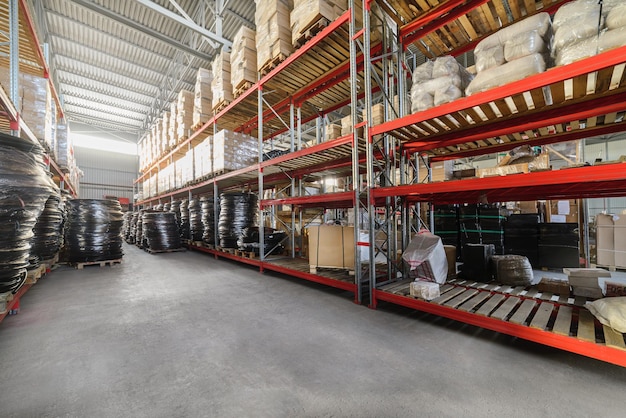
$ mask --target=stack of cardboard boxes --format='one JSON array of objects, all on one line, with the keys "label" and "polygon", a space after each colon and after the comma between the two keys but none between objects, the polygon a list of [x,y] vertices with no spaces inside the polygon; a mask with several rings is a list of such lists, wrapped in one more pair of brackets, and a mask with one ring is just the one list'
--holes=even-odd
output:
[{"label": "stack of cardboard boxes", "polygon": [[190,136],[192,131],[194,107],[194,93],[186,90],[181,90],[178,95],[177,104],[177,142],[180,143]]},{"label": "stack of cardboard boxes", "polygon": [[214,111],[219,110],[233,100],[233,88],[231,82],[231,72],[230,53],[221,50],[216,56],[212,64],[213,79],[211,83],[212,91],[212,106]]},{"label": "stack of cardboard boxes", "polygon": [[288,56],[293,52],[292,39],[292,34],[290,26],[290,13],[293,7],[287,0],[255,0],[256,6],[255,19],[256,29],[257,71],[262,71],[272,64],[274,60],[280,61]]},{"label": "stack of cardboard boxes", "polygon": [[193,120],[193,127],[196,128],[209,121],[212,114],[212,91],[211,84],[213,76],[210,70],[203,68],[199,68],[197,73],[195,86],[194,87],[194,97]]},{"label": "stack of cardboard boxes", "polygon": [[231,55],[231,82],[233,89],[233,95],[235,96],[241,93],[243,88],[256,82],[257,78],[257,68],[256,35],[255,31],[249,28],[242,26],[233,38],[233,45]]},{"label": "stack of cardboard boxes", "polygon": [[347,10],[347,0],[294,0],[294,6],[290,16],[292,36],[292,45],[296,48],[304,43],[302,37],[307,30],[322,19],[326,19],[331,22],[338,18],[343,13]]}]

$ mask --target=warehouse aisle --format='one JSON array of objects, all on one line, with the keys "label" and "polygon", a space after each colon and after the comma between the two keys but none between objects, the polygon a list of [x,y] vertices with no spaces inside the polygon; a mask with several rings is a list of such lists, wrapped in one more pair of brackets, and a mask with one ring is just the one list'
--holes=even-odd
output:
[{"label": "warehouse aisle", "polygon": [[361,417],[412,416],[623,416],[622,398],[626,384],[626,369],[389,305],[375,311],[351,303],[349,294],[293,279],[260,274],[253,269],[193,252],[150,255],[126,244],[124,264],[110,268],[58,269],[31,289],[22,302],[22,312],[0,324],[0,415],[6,417],[55,416],[103,417],[178,417],[205,416],[238,417],[357,416]]}]

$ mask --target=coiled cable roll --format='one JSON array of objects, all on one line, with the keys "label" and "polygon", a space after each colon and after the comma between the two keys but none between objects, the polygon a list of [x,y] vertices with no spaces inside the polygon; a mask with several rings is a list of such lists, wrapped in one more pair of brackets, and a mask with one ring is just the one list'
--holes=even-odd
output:
[{"label": "coiled cable roll", "polygon": [[143,247],[143,232],[142,221],[144,210],[140,210],[142,211],[139,211],[136,223],[135,232],[135,244],[141,248]]},{"label": "coiled cable roll", "polygon": [[220,246],[224,248],[238,248],[237,242],[241,236],[244,229],[255,225],[256,220],[257,208],[257,194],[249,193],[229,192],[220,194],[220,213],[218,227],[218,231],[220,242]]},{"label": "coiled cable roll", "polygon": [[[266,226],[264,229],[264,250],[265,256],[273,254],[281,254],[284,249],[282,243],[286,236],[286,232],[279,230],[275,230]],[[253,252],[258,256],[260,253],[260,244],[259,227],[249,227],[244,229],[238,243],[239,249],[243,251]]]},{"label": "coiled cable roll", "polygon": [[195,242],[203,240],[203,236],[204,228],[202,222],[202,209],[200,200],[196,199],[191,199],[189,202],[189,226],[190,230],[189,239]]},{"label": "coiled cable roll", "polygon": [[130,229],[127,241],[129,244],[133,244],[136,242],[137,228],[137,221],[139,216],[139,212],[133,212],[131,217],[130,224]]},{"label": "coiled cable roll", "polygon": [[121,229],[123,221],[123,216],[120,203],[116,200],[101,199],[78,199],[68,201],[69,214],[65,239],[66,252],[68,261],[74,263],[122,259],[123,254]]},{"label": "coiled cable roll", "polygon": [[[207,244],[211,245],[215,245],[215,209],[213,197],[201,197],[201,221],[203,226],[203,230],[202,241]],[[219,203],[218,205],[217,211],[219,214]]]},{"label": "coiled cable roll", "polygon": [[35,256],[41,261],[53,259],[59,252],[62,242],[62,232],[61,227],[63,223],[63,215],[60,195],[55,193],[48,198],[33,230],[34,236],[32,240],[31,257]]},{"label": "coiled cable roll", "polygon": [[189,202],[187,199],[183,199],[180,203],[180,235],[182,239],[188,240],[190,236],[190,230],[189,211],[188,206],[189,208]]},{"label": "coiled cable roll", "polygon": [[129,242],[129,238],[131,233],[131,224],[133,213],[131,212],[126,212],[123,214],[123,218],[122,235],[123,237],[126,242]]},{"label": "coiled cable roll", "polygon": [[28,266],[34,227],[40,214],[43,210],[46,201],[54,192],[51,179],[47,176],[43,159],[43,149],[38,145],[28,140],[0,133],[0,293],[15,292],[20,288],[26,277],[26,270]]},{"label": "coiled cable roll", "polygon": [[144,248],[156,251],[163,251],[181,248],[181,240],[178,226],[174,212],[146,211],[142,217],[142,223],[144,244]]}]

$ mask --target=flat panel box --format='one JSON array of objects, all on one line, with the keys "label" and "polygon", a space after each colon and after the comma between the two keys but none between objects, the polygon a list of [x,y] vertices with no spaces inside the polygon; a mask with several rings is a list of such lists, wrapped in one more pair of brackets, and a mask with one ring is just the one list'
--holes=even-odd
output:
[{"label": "flat panel box", "polygon": [[338,268],[353,269],[355,262],[355,255],[354,228],[350,227],[331,225],[321,225],[308,227],[309,245],[309,264],[312,270],[317,267],[328,268]]}]

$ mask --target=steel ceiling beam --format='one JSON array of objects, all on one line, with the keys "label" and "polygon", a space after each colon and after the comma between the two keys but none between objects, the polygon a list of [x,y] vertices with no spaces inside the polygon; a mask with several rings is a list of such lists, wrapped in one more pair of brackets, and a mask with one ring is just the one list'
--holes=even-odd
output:
[{"label": "steel ceiling beam", "polygon": [[[198,25],[190,19],[189,20],[157,4],[150,0],[134,0],[146,7],[171,19],[184,26],[196,32],[212,41],[216,42],[228,48],[232,48],[232,42],[215,33],[212,32]],[[80,2],[84,0],[79,0]]]},{"label": "steel ceiling beam", "polygon": [[[198,57],[205,60],[210,61],[212,57],[186,45],[155,30],[117,13],[110,10],[104,7],[87,0],[73,0],[74,3],[94,12],[102,15],[150,36],[177,49]],[[184,21],[184,18],[180,18]]]},{"label": "steel ceiling beam", "polygon": [[[141,96],[141,102],[150,102],[154,94],[156,94],[157,87],[152,86],[151,91],[141,90],[137,88],[134,88],[119,84],[114,84],[108,81],[103,81],[92,76],[87,72],[83,71],[77,72],[62,66],[57,66],[56,69],[59,73],[63,73],[67,75],[77,77],[87,82],[81,84],[85,85],[91,83],[97,84],[101,85],[107,88],[110,88],[114,91],[119,90],[123,90],[132,94],[133,95]],[[59,78],[63,78],[65,84],[74,84],[69,82],[67,77],[61,77]],[[102,89],[95,89],[98,91],[102,92]],[[108,93],[107,89],[106,93]]]},{"label": "steel ceiling beam", "polygon": [[[129,121],[141,123],[143,122],[143,113],[139,112],[132,112],[111,107],[113,106],[102,105],[92,102],[92,104],[77,103],[72,100],[76,98],[71,98],[66,98],[65,103],[66,107],[71,106],[77,108],[100,113],[106,112],[107,116],[108,117],[100,119],[107,121],[108,120],[115,121],[109,117],[113,117]],[[132,113],[136,116],[130,114]]]},{"label": "steel ceiling beam", "polygon": [[141,128],[136,126],[120,123],[108,121],[69,111],[68,110],[67,115],[70,121],[85,123],[90,125],[97,126],[107,129],[113,129],[122,132],[137,134],[141,131]]}]

